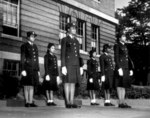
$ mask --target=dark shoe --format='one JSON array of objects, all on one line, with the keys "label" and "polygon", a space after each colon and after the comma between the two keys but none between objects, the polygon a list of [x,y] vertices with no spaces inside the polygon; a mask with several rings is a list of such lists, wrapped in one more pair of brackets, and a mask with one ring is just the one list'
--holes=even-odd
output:
[{"label": "dark shoe", "polygon": [[119,104],[118,107],[121,108],[125,108],[124,104]]},{"label": "dark shoe", "polygon": [[104,103],[104,106],[110,106],[110,103]]},{"label": "dark shoe", "polygon": [[124,107],[127,108],[131,108],[131,106],[130,106],[125,103],[124,102]]},{"label": "dark shoe", "polygon": [[56,105],[53,101],[51,104],[53,106],[57,106],[57,103]]},{"label": "dark shoe", "polygon": [[94,106],[95,105],[99,105],[99,103],[92,103],[90,104]]},{"label": "dark shoe", "polygon": [[47,106],[51,106],[51,103],[49,102],[47,102]]},{"label": "dark shoe", "polygon": [[31,102],[30,107],[38,107],[36,104],[32,103]]},{"label": "dark shoe", "polygon": [[131,108],[131,106],[130,106],[125,103],[123,104],[119,104],[119,106],[117,107],[122,108]]},{"label": "dark shoe", "polygon": [[25,107],[30,107],[30,105],[31,104],[27,103],[26,102]]},{"label": "dark shoe", "polygon": [[71,105],[70,104],[66,104],[66,108],[71,108]]},{"label": "dark shoe", "polygon": [[73,104],[72,103],[71,108],[80,108],[82,107],[75,104]]},{"label": "dark shoe", "polygon": [[91,105],[95,105],[95,103],[91,103]]},{"label": "dark shoe", "polygon": [[110,103],[109,102],[109,106],[116,106],[114,104]]},{"label": "dark shoe", "polygon": [[95,105],[99,105],[99,103],[94,103]]}]

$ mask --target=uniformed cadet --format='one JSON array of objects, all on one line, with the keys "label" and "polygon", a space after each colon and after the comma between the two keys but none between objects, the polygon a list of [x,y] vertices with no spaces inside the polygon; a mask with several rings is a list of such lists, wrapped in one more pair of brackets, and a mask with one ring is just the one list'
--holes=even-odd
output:
[{"label": "uniformed cadet", "polygon": [[114,58],[116,67],[115,72],[116,72],[115,76],[116,75],[115,79],[116,83],[117,91],[119,99],[119,103],[118,107],[121,108],[131,108],[131,106],[127,105],[125,102],[126,87],[127,88],[129,88],[131,85],[130,81],[131,83],[130,76],[134,75],[133,74],[133,67],[129,67],[129,58],[128,51],[127,47],[125,43],[126,43],[126,35],[123,33],[119,39],[118,43],[114,45]]},{"label": "uniformed cadet", "polygon": [[34,87],[38,85],[39,83],[39,78],[40,74],[39,69],[39,64],[38,53],[38,49],[36,45],[35,43],[34,45],[35,37],[37,36],[34,31],[30,31],[28,32],[27,33],[27,42],[22,45],[21,48],[21,70],[22,80],[21,80],[24,87],[25,104],[25,107],[35,107],[38,105],[35,105],[33,101],[34,91]]},{"label": "uniformed cadet", "polygon": [[66,104],[66,108],[78,108],[78,105],[74,104],[74,100],[75,86],[77,84],[79,84],[80,80],[80,75],[83,74],[83,67],[82,69],[83,63],[81,65],[80,60],[79,47],[79,43],[75,36],[76,36],[76,24],[74,23],[68,23],[67,26],[67,35],[66,37],[62,39],[61,44],[61,62],[63,78],[64,85],[64,89]]},{"label": "uniformed cadet", "polygon": [[104,90],[105,98],[104,106],[114,106],[110,101],[110,93],[113,88],[113,84],[114,80],[113,81],[114,77],[114,67],[111,55],[110,54],[111,50],[111,46],[108,44],[104,44],[103,47],[103,53],[100,57],[100,61],[101,75],[101,79],[102,85]]},{"label": "uniformed cadet", "polygon": [[53,92],[58,90],[58,85],[60,80],[59,75],[57,62],[57,58],[54,54],[55,50],[55,47],[53,43],[49,43],[47,48],[47,52],[45,56],[44,55],[44,60],[45,74],[45,78],[43,84],[44,87],[46,91],[47,103],[48,106],[56,106],[56,105],[53,100]]},{"label": "uniformed cadet", "polygon": [[100,104],[96,103],[96,91],[100,90],[99,89],[99,82],[100,80],[98,72],[98,63],[96,59],[95,60],[96,55],[96,51],[97,50],[93,49],[88,53],[90,54],[90,58],[87,62],[87,72],[88,76],[87,85],[87,90],[89,90],[90,97],[91,101],[91,105],[98,105]]}]

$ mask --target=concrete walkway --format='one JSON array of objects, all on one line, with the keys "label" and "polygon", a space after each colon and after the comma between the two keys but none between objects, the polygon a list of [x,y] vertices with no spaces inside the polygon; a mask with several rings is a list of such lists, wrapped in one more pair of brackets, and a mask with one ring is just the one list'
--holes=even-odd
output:
[{"label": "concrete walkway", "polygon": [[79,109],[66,109],[64,106],[64,101],[62,100],[58,100],[58,99],[54,102],[58,104],[57,105],[56,107],[50,107],[46,106],[44,101],[42,100],[37,100],[36,103],[40,106],[36,108],[14,107],[7,107],[6,105],[6,101],[0,101],[0,118],[150,118],[150,100],[127,100],[127,103],[131,105],[132,105],[132,109],[121,109],[117,107],[117,101],[118,100],[112,100],[112,101],[116,106],[114,107],[104,107],[103,104],[103,100],[99,100],[97,101],[101,104],[98,106],[90,106],[89,100],[82,100],[82,107]]}]

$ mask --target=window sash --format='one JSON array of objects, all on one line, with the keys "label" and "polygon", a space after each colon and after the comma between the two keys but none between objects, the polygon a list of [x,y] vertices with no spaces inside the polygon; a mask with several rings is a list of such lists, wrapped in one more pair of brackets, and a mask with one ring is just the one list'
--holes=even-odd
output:
[{"label": "window sash", "polygon": [[96,40],[97,38],[97,27],[92,27],[92,39]]},{"label": "window sash", "polygon": [[67,23],[69,23],[71,18],[70,17],[70,16],[63,13],[61,13],[60,16],[60,30],[66,31],[66,27]]},{"label": "window sash", "polygon": [[3,74],[6,74],[10,76],[15,76],[16,77],[20,76],[20,65],[19,61],[7,60],[6,58],[4,61]]},{"label": "window sash", "polygon": [[18,1],[15,3],[14,3],[11,1],[2,0],[2,3],[1,3],[3,7],[2,6],[3,10],[3,26],[10,27],[16,29],[17,29],[17,37],[19,37],[20,29],[20,0],[16,0]]},{"label": "window sash", "polygon": [[91,28],[92,29],[91,34],[92,41],[91,46],[95,48],[96,48],[96,52],[99,53],[100,53],[99,40],[99,27],[95,25],[92,25]]},{"label": "window sash", "polygon": [[3,6],[3,23],[4,25],[16,28],[18,28],[18,5],[13,3],[9,2],[3,0],[2,2]]},{"label": "window sash", "polygon": [[60,28],[59,38],[61,43],[61,39],[65,37],[66,37],[67,27],[66,29],[67,23],[69,23],[71,19],[72,18],[68,15],[63,13],[60,13],[59,20],[59,30]]},{"label": "window sash", "polygon": [[85,21],[83,21],[79,19],[77,19],[77,38],[80,44],[80,49],[87,51],[86,50],[86,39],[85,35],[86,31],[86,29],[85,31],[86,27],[85,29],[86,25]]},{"label": "window sash", "polygon": [[80,20],[78,20],[77,25],[77,34],[82,37],[83,37],[84,31],[84,22]]}]

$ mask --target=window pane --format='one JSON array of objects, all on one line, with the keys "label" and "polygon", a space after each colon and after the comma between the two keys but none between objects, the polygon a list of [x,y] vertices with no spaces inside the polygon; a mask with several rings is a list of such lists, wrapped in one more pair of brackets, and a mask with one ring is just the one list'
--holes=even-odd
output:
[{"label": "window pane", "polygon": [[66,24],[70,22],[70,16],[63,13],[60,13],[60,29],[66,31]]},{"label": "window pane", "polygon": [[86,40],[85,33],[86,35],[85,30],[86,32],[85,27],[85,23],[86,25],[85,21],[78,19],[77,20],[77,38],[80,44],[80,47],[81,49],[86,51]]},{"label": "window pane", "polygon": [[19,61],[9,60],[5,59],[4,61],[3,72],[4,76],[5,74],[9,76],[19,76],[20,72],[20,65],[19,67],[20,63]]},{"label": "window pane", "polygon": [[99,42],[100,44],[99,39],[100,41],[99,36],[99,26],[92,24],[91,27],[91,33],[92,43],[92,47],[96,48],[98,54],[100,52],[100,48],[99,45],[100,45]]},{"label": "window pane", "polygon": [[83,29],[84,31],[83,27],[84,23],[82,20],[78,20],[77,23],[77,34],[81,36],[83,36]]},{"label": "window pane", "polygon": [[3,21],[4,25],[6,25],[17,28],[18,27],[17,20],[17,14],[18,4],[15,4],[19,2],[16,0],[9,1],[11,0],[7,1],[8,0],[3,0]]},{"label": "window pane", "polygon": [[2,4],[3,8],[3,26],[2,24],[3,29],[3,33],[8,35],[19,36],[19,29],[20,31],[19,25],[19,21],[20,23],[19,18],[20,18],[19,11],[20,13],[19,8],[19,3],[21,2],[17,2],[20,0],[2,0],[2,2],[0,4]]}]

